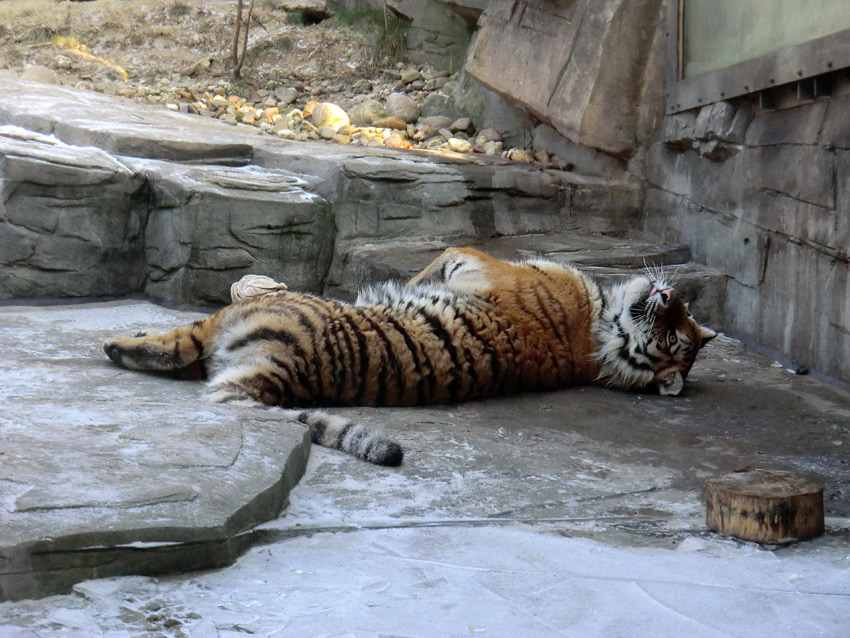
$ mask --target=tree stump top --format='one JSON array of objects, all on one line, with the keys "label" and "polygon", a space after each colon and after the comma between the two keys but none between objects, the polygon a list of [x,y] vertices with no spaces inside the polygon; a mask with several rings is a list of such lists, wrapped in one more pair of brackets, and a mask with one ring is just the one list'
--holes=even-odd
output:
[{"label": "tree stump top", "polygon": [[811,537],[824,532],[823,485],[804,476],[784,471],[760,469],[746,469],[707,479],[705,486],[706,512],[706,524],[717,532],[747,540],[764,543],[787,543]]},{"label": "tree stump top", "polygon": [[762,469],[746,469],[707,479],[706,486],[710,484],[724,490],[738,494],[761,498],[786,498],[797,495],[817,493],[823,491],[823,485],[805,476],[785,471]]}]

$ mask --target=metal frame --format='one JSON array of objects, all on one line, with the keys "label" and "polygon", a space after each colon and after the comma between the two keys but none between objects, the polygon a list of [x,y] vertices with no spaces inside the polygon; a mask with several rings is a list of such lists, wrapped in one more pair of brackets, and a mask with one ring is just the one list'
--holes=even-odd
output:
[{"label": "metal frame", "polygon": [[667,47],[667,66],[666,111],[670,114],[813,77],[845,67],[850,67],[850,29],[845,30],[798,45],[785,48],[720,69],[689,78],[682,78],[683,36],[682,29],[684,0],[668,0],[666,29]]}]

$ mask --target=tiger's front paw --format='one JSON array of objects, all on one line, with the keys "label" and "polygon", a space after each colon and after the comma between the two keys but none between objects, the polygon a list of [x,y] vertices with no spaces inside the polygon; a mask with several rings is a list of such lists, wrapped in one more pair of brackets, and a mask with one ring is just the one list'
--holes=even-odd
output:
[{"label": "tiger's front paw", "polygon": [[684,379],[681,373],[676,371],[663,378],[656,380],[661,396],[678,396],[681,392],[684,386]]}]

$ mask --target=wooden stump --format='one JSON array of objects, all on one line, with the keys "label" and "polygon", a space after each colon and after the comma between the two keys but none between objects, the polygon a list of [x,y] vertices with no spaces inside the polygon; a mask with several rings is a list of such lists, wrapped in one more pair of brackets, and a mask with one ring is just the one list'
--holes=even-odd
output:
[{"label": "wooden stump", "polygon": [[796,474],[780,471],[753,469],[746,469],[711,478],[705,482],[706,522],[709,527],[721,533],[746,540],[762,543],[787,543],[805,539],[824,532],[823,485]]}]

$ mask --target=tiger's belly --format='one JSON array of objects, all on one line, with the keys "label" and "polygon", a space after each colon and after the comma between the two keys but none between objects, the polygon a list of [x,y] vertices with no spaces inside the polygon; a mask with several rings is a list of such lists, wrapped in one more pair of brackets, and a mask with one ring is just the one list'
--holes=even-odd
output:
[{"label": "tiger's belly", "polygon": [[395,309],[334,305],[316,311],[314,299],[308,299],[300,310],[290,299],[285,309],[265,317],[253,315],[241,322],[229,323],[218,337],[212,364],[213,374],[211,385],[220,388],[235,383],[251,397],[266,404],[293,407],[345,405],[376,406],[409,406],[457,402],[525,391],[550,390],[588,381],[587,357],[571,344],[584,342],[584,337],[571,340],[553,332],[540,331],[501,316],[485,303],[438,310],[418,308],[402,312]]}]

